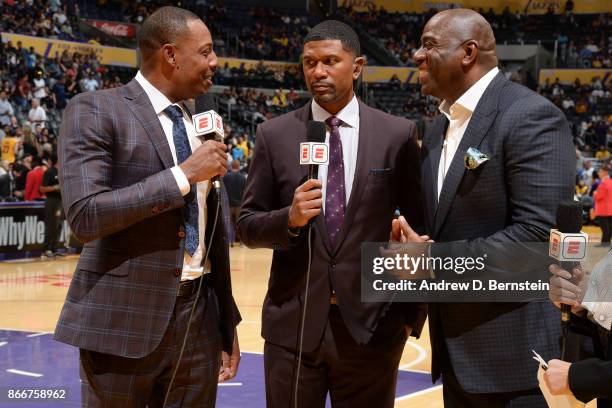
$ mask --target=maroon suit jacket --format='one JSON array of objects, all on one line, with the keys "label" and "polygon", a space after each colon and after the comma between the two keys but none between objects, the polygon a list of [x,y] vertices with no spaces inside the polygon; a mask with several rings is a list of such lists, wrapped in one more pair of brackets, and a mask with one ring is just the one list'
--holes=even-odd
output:
[{"label": "maroon suit jacket", "polygon": [[[330,246],[323,215],[317,217],[313,230],[313,252],[307,314],[305,325],[304,351],[311,351],[317,346],[327,322],[332,287],[335,292],[344,321],[354,339],[360,344],[367,344],[383,314],[396,313],[413,327],[413,334],[418,336],[426,317],[425,306],[414,303],[397,304],[392,307],[387,303],[361,302],[361,242],[388,242],[392,218],[397,207],[412,226],[423,224],[420,188],[419,151],[414,123],[405,119],[391,116],[359,102],[360,124],[358,154],[354,183],[336,248]],[[267,341],[287,347],[296,348],[302,299],[308,262],[308,246],[306,228],[302,229],[298,238],[289,239],[288,230],[288,214],[295,190],[307,176],[307,166],[299,166],[299,144],[306,141],[306,127],[311,115],[311,103],[302,108],[263,123],[258,127],[254,154],[247,182],[238,228],[242,240],[249,247],[274,248],[268,291],[264,302],[262,335]]]}]

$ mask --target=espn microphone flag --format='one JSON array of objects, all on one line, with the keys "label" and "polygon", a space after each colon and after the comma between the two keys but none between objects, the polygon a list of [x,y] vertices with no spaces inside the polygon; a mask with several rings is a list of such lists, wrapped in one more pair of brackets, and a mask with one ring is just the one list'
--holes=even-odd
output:
[{"label": "espn microphone flag", "polygon": [[575,261],[584,259],[586,256],[586,251],[588,239],[588,234],[580,232],[576,233],[564,233],[552,228],[550,236],[549,256],[559,261]]},{"label": "espn microphone flag", "polygon": [[328,145],[324,143],[304,142],[300,144],[300,165],[317,165],[328,164],[329,156]]},{"label": "espn microphone flag", "polygon": [[208,111],[206,112],[199,113],[193,116],[193,121],[195,128],[196,134],[203,134],[216,133],[224,137],[224,132],[223,121],[221,116],[214,111]]}]

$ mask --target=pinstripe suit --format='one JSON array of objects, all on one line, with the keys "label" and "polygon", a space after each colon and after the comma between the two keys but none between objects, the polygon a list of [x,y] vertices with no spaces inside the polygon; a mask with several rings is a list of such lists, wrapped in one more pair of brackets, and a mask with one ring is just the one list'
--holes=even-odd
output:
[{"label": "pinstripe suit", "polygon": [[[159,346],[173,317],[183,262],[185,233],[181,209],[186,203],[170,170],[174,163],[166,137],[149,99],[141,86],[134,80],[120,88],[81,94],[71,100],[64,115],[59,141],[60,177],[66,215],[75,234],[85,245],[56,328],[55,339],[89,351],[134,359],[147,357]],[[218,306],[218,330],[208,331],[207,336],[221,341],[224,350],[231,351],[234,329],[240,317],[231,294],[228,247],[223,227],[220,221],[209,250],[213,272],[207,278],[211,291],[203,290],[206,297]],[[207,206],[212,209],[216,208],[216,194],[209,194]],[[211,225],[215,213],[211,209],[207,225]],[[211,228],[206,228],[206,240],[208,244]]]},{"label": "pinstripe suit", "polygon": [[[489,85],[478,103],[445,178],[438,202],[437,191],[438,167],[448,120],[442,115],[438,116],[424,135],[422,150],[422,177],[426,206],[425,211],[428,234],[437,242],[453,242],[451,252],[464,253],[472,249],[485,250],[495,243],[545,241],[554,222],[557,204],[564,199],[571,199],[573,192],[574,151],[570,132],[563,114],[547,100],[524,87],[507,80],[499,73]],[[446,303],[430,304],[429,309],[430,329],[433,353],[432,374],[434,381],[451,368],[460,386],[466,393],[511,393],[537,388],[536,373],[538,366],[531,361],[531,348],[535,349],[546,358],[558,357],[559,313],[550,302],[537,303],[497,303],[487,304],[465,303],[454,304]],[[462,158],[469,147],[475,147],[491,158],[478,171],[466,170]]]}]

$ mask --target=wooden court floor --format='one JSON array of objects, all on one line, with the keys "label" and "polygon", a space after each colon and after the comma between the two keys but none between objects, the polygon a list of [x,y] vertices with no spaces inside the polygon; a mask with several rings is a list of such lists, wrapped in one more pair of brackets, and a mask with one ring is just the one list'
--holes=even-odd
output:
[{"label": "wooden court floor", "polygon": [[[71,256],[50,261],[31,260],[4,262],[0,262],[0,328],[40,332],[50,332],[54,330],[78,257]],[[241,351],[263,352],[263,341],[260,335],[261,323],[261,308],[267,285],[272,251],[262,249],[254,250],[235,246],[231,251],[232,276],[234,295],[244,319],[238,328]],[[431,359],[428,330],[426,325],[423,335],[417,340],[411,338],[405,347],[399,368],[429,372]],[[396,401],[396,407],[431,408],[443,407],[441,387],[435,387],[429,390]]]}]

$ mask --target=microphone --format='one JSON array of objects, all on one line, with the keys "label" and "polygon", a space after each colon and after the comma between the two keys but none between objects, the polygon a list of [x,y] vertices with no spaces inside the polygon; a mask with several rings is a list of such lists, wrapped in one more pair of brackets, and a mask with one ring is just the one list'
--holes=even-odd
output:
[{"label": "microphone", "polygon": [[[220,142],[224,142],[224,134],[223,119],[215,110],[216,105],[213,96],[209,94],[202,94],[195,97],[195,111],[196,113],[192,118],[196,134],[205,141],[210,140],[214,140]],[[220,193],[221,185],[219,176],[217,175],[211,179],[213,187],[218,194]]]},{"label": "microphone", "polygon": [[307,125],[307,142],[300,143],[300,165],[308,165],[308,179],[316,179],[318,176],[318,165],[327,164],[329,159],[329,147],[327,143],[325,143],[326,131],[326,126],[324,122],[318,121],[309,121]]},{"label": "microphone", "polygon": [[[588,234],[581,232],[582,222],[582,205],[578,202],[570,200],[560,202],[557,212],[556,220],[557,228],[551,230],[549,246],[549,256],[557,260],[562,268],[571,273],[574,267],[578,265],[580,260],[585,258],[588,239]],[[561,311],[562,315],[561,320],[564,327],[569,323],[571,312],[571,305],[561,304]]]}]

